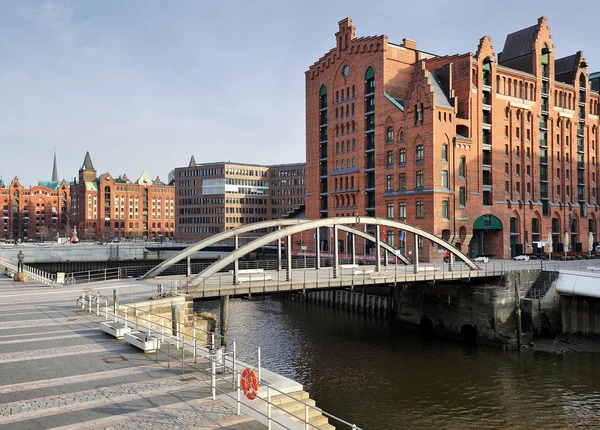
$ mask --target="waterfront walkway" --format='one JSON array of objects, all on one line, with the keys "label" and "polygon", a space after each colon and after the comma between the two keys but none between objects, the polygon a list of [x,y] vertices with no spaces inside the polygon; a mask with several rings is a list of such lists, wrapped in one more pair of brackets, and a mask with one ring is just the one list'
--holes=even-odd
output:
[{"label": "waterfront walkway", "polygon": [[[264,429],[265,426],[246,415],[236,416],[236,408],[221,399],[211,400],[210,386],[205,382],[211,377],[206,371],[207,362],[186,361],[183,376],[181,362],[171,362],[168,369],[166,354],[161,350],[158,363],[155,354],[144,354],[136,349],[99,331],[99,320],[95,315],[76,310],[75,302],[81,291],[81,286],[53,288],[32,283],[19,284],[0,273],[0,429],[136,429],[141,428]],[[113,287],[106,284],[107,291]]]}]

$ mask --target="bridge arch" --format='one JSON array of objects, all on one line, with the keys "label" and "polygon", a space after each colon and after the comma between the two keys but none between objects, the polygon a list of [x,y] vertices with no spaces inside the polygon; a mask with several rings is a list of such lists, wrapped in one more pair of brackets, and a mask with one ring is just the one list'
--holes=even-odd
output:
[{"label": "bridge arch", "polygon": [[[222,270],[232,263],[237,268],[237,261],[246,255],[267,244],[280,241],[280,239],[287,238],[286,254],[289,262],[291,258],[291,235],[305,231],[317,229],[321,227],[333,227],[334,241],[337,245],[338,230],[346,230],[343,226],[350,225],[363,224],[376,226],[376,265],[378,270],[381,262],[380,247],[387,249],[386,245],[380,241],[380,227],[384,226],[399,229],[415,235],[414,243],[415,249],[413,263],[416,271],[418,267],[418,237],[422,237],[445,249],[451,254],[452,258],[456,257],[473,270],[480,268],[463,253],[447,242],[427,231],[407,224],[391,220],[371,217],[357,217],[344,217],[309,220],[285,226],[285,228],[269,233],[248,243],[233,251],[225,257],[211,265],[196,275],[188,282],[189,286],[200,285],[211,276]],[[334,278],[336,273],[338,258],[338,249],[336,244],[334,248]],[[291,280],[291,264],[287,266],[287,278]],[[230,234],[236,230],[231,230]]]}]

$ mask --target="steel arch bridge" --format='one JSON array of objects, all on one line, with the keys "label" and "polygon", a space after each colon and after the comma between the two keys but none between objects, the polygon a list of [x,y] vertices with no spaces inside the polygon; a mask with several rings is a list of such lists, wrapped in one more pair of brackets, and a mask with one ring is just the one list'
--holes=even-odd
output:
[{"label": "steel arch bridge", "polygon": [[[315,220],[293,219],[284,219],[261,222],[247,225],[215,235],[190,246],[179,253],[156,266],[145,274],[142,279],[155,277],[171,266],[184,259],[189,259],[191,255],[209,246],[227,239],[233,238],[235,249],[223,258],[215,262],[191,278],[188,282],[187,286],[196,286],[205,282],[209,278],[233,263],[233,280],[235,284],[238,272],[238,263],[241,258],[263,246],[274,242],[278,243],[278,267],[281,268],[281,239],[286,239],[285,249],[287,261],[291,261],[292,253],[292,235],[307,231],[315,231],[316,243],[320,243],[320,227],[328,227],[333,229],[333,276],[336,277],[339,263],[338,238],[339,231],[344,231],[375,243],[376,247],[375,258],[375,270],[379,272],[381,265],[381,248],[392,254],[406,264],[412,264],[416,274],[419,264],[418,241],[419,237],[429,240],[450,253],[451,261],[455,259],[461,260],[471,271],[480,269],[470,258],[450,244],[437,236],[420,228],[392,220],[379,218],[355,216],[357,217],[348,217],[328,218]],[[412,262],[391,246],[381,241],[380,236],[381,227],[400,229],[414,235],[414,258]],[[244,233],[276,228],[276,230],[259,237],[240,247],[239,242],[239,236]],[[357,224],[369,226],[375,226],[375,236],[369,234],[356,228]],[[316,269],[320,269],[320,248],[316,246]],[[292,264],[286,264],[286,279],[291,279]],[[355,241],[352,240],[352,259],[355,260]]]}]

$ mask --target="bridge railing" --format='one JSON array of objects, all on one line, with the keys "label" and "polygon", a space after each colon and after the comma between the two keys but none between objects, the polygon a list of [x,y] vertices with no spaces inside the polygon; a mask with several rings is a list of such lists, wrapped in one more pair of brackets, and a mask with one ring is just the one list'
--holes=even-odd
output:
[{"label": "bridge railing", "polygon": [[[45,272],[41,270],[24,264],[23,267],[23,272],[27,273],[32,280],[48,285],[55,285],[56,275],[51,273]],[[17,273],[18,269],[17,265],[5,259],[0,258],[0,266],[4,267],[8,272],[12,274]]]},{"label": "bridge railing", "polygon": [[[261,348],[193,326],[140,309],[134,305],[111,301],[108,297],[86,292],[80,302],[80,309],[103,317],[107,321],[118,322],[157,339],[158,345],[155,358],[159,362],[159,352],[166,347],[167,366],[175,365],[179,357],[181,361],[181,374],[185,375],[187,351],[188,371],[201,372],[206,371],[210,372],[211,379],[205,383],[210,386],[212,399],[215,400],[218,392],[233,400],[238,416],[242,411],[242,407],[251,409],[261,415],[269,428],[274,424],[290,429],[290,420],[302,424],[306,430],[320,428],[311,422],[315,414],[324,415],[335,423],[337,428],[348,428],[354,430],[361,430],[358,426],[347,422],[305,401],[289,394],[269,382],[262,367]],[[259,389],[257,399],[248,401],[243,399],[242,373],[249,368],[256,373],[259,383]],[[272,400],[274,395],[289,397],[292,401],[281,404]],[[197,365],[198,357],[208,359],[209,369]],[[299,404],[303,405],[302,412],[293,412],[296,408],[290,408]],[[173,353],[170,346],[175,346]]]}]

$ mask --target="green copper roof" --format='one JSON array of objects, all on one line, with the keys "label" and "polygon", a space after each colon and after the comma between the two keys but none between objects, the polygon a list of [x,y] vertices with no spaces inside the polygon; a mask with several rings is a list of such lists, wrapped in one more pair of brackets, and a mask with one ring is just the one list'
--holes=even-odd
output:
[{"label": "green copper roof", "polygon": [[86,190],[91,191],[98,191],[98,190],[96,182],[90,182],[86,181],[85,183],[86,187]]}]

